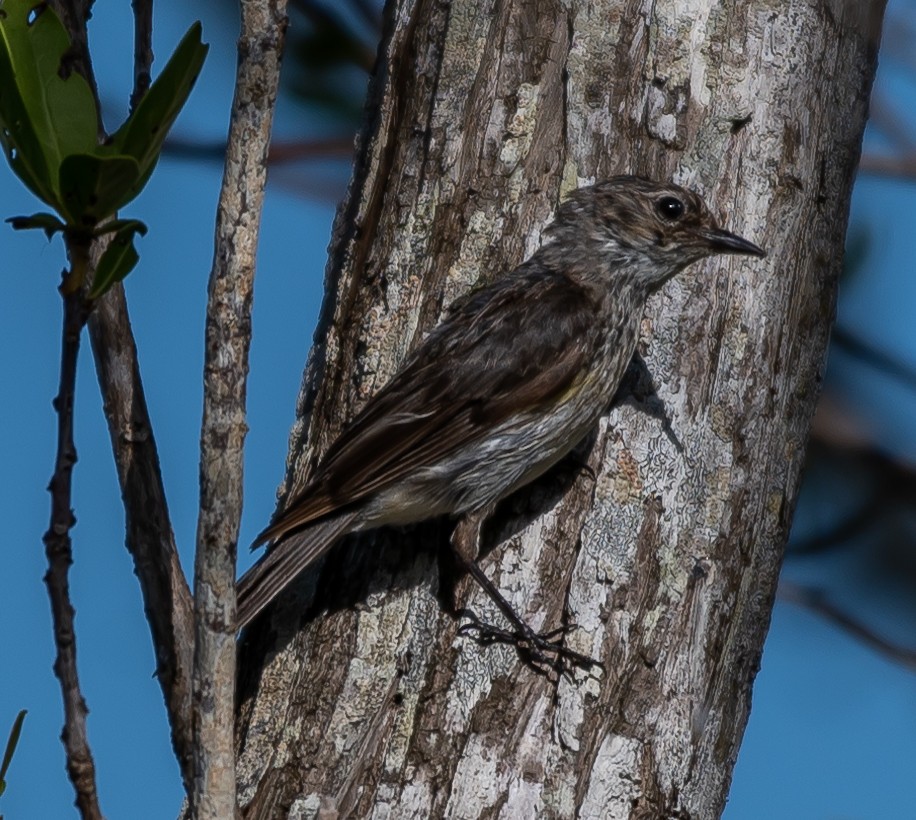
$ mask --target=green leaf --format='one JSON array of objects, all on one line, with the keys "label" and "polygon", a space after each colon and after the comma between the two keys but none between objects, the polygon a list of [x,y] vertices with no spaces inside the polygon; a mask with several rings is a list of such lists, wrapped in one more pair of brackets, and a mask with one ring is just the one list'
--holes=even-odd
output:
[{"label": "green leaf", "polygon": [[5,790],[6,784],[5,780],[6,774],[20,737],[22,725],[28,710],[21,710],[18,714],[13,725],[0,766],[0,796]]},{"label": "green leaf", "polygon": [[133,243],[136,233],[145,234],[146,227],[135,220],[126,220],[128,224],[117,232],[104,252],[97,266],[88,298],[96,299],[103,295],[110,287],[124,279],[137,264],[139,257]]},{"label": "green leaf", "polygon": [[191,26],[165,67],[131,116],[113,136],[107,148],[114,154],[128,155],[134,157],[140,168],[138,183],[132,191],[132,198],[142,189],[157,160],[167,134],[187,99],[200,71],[209,48],[200,42],[201,24],[197,22]]},{"label": "green leaf", "polygon": [[60,20],[48,5],[30,0],[3,0],[0,16],[0,140],[13,170],[38,197],[56,209],[61,206],[58,185],[60,164],[68,154],[94,151],[97,132],[97,111],[90,87],[81,76],[69,70],[62,58],[70,46],[70,40]]},{"label": "green leaf", "polygon": [[148,230],[147,226],[142,221],[134,219],[115,219],[108,221],[97,227],[94,233],[95,236],[101,236],[110,233],[117,233],[129,229],[133,230],[135,234],[145,236]]},{"label": "green leaf", "polygon": [[[155,167],[164,139],[190,93],[209,48],[200,42],[201,23],[193,24],[139,106],[106,145],[97,145],[97,112],[91,89],[83,78],[69,70],[65,56],[71,44],[65,28],[48,4],[34,0],[0,0],[0,142],[14,171],[35,194],[58,211],[72,231],[91,230],[140,193]],[[49,221],[38,225],[19,218],[13,227],[53,227]]]},{"label": "green leaf", "polygon": [[65,158],[61,164],[59,185],[64,211],[71,223],[83,227],[90,228],[105,219],[133,197],[130,192],[137,182],[140,174],[138,163],[132,156],[97,156],[90,154],[73,154]]},{"label": "green leaf", "polygon": [[46,234],[49,241],[56,232],[62,232],[66,229],[66,225],[54,215],[46,212],[41,212],[26,216],[19,216],[8,218],[6,221],[11,224],[13,230],[38,229],[42,229]]}]

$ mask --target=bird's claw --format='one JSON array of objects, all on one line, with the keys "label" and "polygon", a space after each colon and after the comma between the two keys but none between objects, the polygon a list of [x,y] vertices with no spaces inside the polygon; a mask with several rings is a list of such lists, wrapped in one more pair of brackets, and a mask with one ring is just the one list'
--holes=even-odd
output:
[{"label": "bird's claw", "polygon": [[481,621],[471,613],[465,610],[464,614],[470,618],[470,622],[461,624],[457,634],[468,637],[483,646],[499,643],[513,646],[528,666],[542,673],[548,673],[552,670],[573,680],[572,669],[579,668],[587,672],[596,667],[603,669],[603,664],[592,658],[569,648],[562,643],[562,638],[575,629],[575,625],[568,624],[547,632],[539,634],[528,628],[520,631],[506,630]]}]

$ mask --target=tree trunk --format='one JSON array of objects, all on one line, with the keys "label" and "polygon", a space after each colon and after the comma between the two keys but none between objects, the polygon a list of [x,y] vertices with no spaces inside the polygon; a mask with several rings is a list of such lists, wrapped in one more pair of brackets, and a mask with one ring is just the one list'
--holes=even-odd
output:
[{"label": "tree trunk", "polygon": [[[570,646],[603,661],[606,673],[552,681],[526,667],[510,646],[479,646],[457,634],[458,624],[438,601],[437,555],[450,530],[448,521],[349,539],[299,584],[245,640],[239,691],[240,802],[249,817],[715,818],[721,813],[748,712],[825,358],[853,179],[865,120],[884,3],[847,0],[628,1],[396,0],[386,10],[387,29],[354,178],[335,225],[324,309],[304,381],[284,492],[295,491],[343,424],[387,379],[458,294],[513,267],[531,254],[562,195],[578,185],[626,171],[678,182],[703,193],[725,226],[770,250],[767,260],[714,258],[670,282],[650,303],[639,348],[658,398],[643,379],[616,403],[579,455],[504,503],[493,521],[482,566],[533,627],[546,630],[573,623]],[[479,590],[461,583],[457,605],[499,622]]]}]

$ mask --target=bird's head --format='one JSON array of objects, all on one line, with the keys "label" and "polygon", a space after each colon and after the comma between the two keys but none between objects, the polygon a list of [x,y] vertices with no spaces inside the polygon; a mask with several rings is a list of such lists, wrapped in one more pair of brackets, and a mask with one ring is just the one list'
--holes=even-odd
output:
[{"label": "bird's head", "polygon": [[575,191],[559,208],[555,219],[545,233],[554,239],[553,245],[569,254],[569,248],[578,247],[583,251],[582,264],[574,264],[580,275],[606,277],[608,268],[632,276],[650,290],[654,290],[686,266],[706,256],[723,253],[765,256],[765,251],[749,241],[720,228],[701,197],[691,191],[670,183],[660,183],[634,176],[619,176]]}]

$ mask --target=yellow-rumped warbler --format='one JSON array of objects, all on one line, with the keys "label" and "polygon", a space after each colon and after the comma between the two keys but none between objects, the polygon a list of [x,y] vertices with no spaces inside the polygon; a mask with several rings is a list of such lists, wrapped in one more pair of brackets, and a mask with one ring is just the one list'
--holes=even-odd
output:
[{"label": "yellow-rumped warbler", "polygon": [[498,501],[544,473],[577,445],[594,426],[609,403],[633,355],[648,296],[690,263],[716,253],[766,255],[757,245],[719,228],[700,196],[678,186],[630,176],[621,176],[576,191],[560,206],[540,250],[515,270],[455,301],[448,314],[331,445],[305,489],[260,534],[255,543],[274,542],[267,554],[238,583],[238,627],[246,625],[309,565],[325,553],[343,534],[388,525],[403,525],[446,514],[462,516],[451,540],[458,560],[487,591],[516,630],[508,634],[540,663],[545,651],[590,662],[529,629],[475,563],[481,525]]}]

